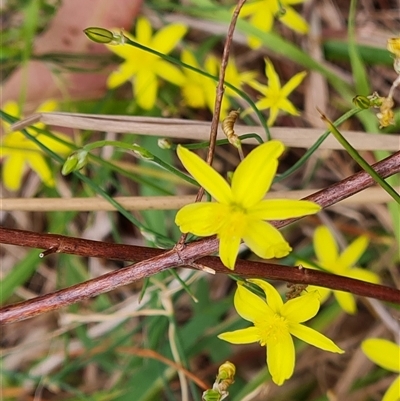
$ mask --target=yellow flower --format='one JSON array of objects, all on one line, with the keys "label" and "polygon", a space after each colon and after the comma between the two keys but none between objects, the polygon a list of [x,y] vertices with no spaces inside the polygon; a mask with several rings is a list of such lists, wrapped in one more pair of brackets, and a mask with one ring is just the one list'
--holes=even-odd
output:
[{"label": "yellow flower", "polygon": [[314,291],[288,301],[284,304],[278,292],[271,284],[259,279],[252,279],[248,281],[257,285],[264,291],[266,300],[262,299],[239,283],[234,298],[234,305],[237,312],[243,319],[251,322],[255,326],[221,334],[217,337],[234,344],[244,344],[259,342],[261,346],[266,346],[267,356],[267,365],[273,380],[277,385],[281,385],[292,376],[295,364],[295,351],[292,336],[326,351],[340,353],[344,352],[328,338],[317,331],[302,324],[316,315],[320,307],[318,294]]},{"label": "yellow flower", "polygon": [[[270,114],[267,122],[269,126],[273,125],[277,117],[280,109],[292,115],[299,115],[299,114],[295,107],[287,98],[292,91],[301,83],[306,75],[305,71],[299,73],[295,75],[282,87],[281,86],[280,79],[274,68],[274,67],[270,60],[266,59],[266,67],[265,71],[268,82],[267,86],[259,83],[255,81],[251,81],[249,84],[264,95],[264,97],[255,103],[259,110],[270,109]],[[251,110],[250,109],[245,111],[246,113]]]},{"label": "yellow flower", "polygon": [[[182,93],[185,104],[193,108],[207,108],[212,112],[214,111],[217,82],[188,69],[184,69],[184,73],[186,78],[185,82],[182,86]],[[225,81],[241,90],[243,84],[252,82],[256,76],[256,72],[252,71],[239,72],[233,59],[230,59],[225,72]],[[236,92],[225,86],[225,92],[221,107],[220,119],[224,119],[228,115],[228,111],[232,108],[229,98],[240,97]],[[205,59],[204,68],[205,72],[215,76],[219,76],[220,62],[217,58],[211,55]],[[182,51],[182,61],[199,69],[201,69],[194,55],[188,50]]]},{"label": "yellow flower", "polygon": [[[140,107],[147,110],[151,109],[155,104],[157,96],[158,86],[157,76],[179,86],[184,83],[184,77],[182,73],[177,67],[157,56],[134,46],[126,45],[106,45],[107,48],[125,60],[116,71],[112,72],[108,78],[107,82],[108,88],[114,88],[129,80],[133,80],[134,84],[134,97]],[[131,40],[164,54],[169,54],[186,33],[187,29],[183,24],[171,24],[158,31],[153,37],[152,34],[152,29],[149,21],[143,17],[138,17],[136,24],[136,38],[125,31],[123,34]]]},{"label": "yellow flower", "polygon": [[[211,79],[189,69],[185,68],[184,71],[185,81],[181,87],[184,103],[190,107],[197,109],[206,107],[212,111],[214,107],[217,83]],[[183,49],[181,56],[181,61],[198,69],[202,69],[193,53],[186,49]],[[214,73],[213,67],[210,62],[212,60],[208,57],[205,61],[204,71],[211,73]]]},{"label": "yellow flower", "polygon": [[[307,33],[309,28],[307,23],[290,5],[296,4],[304,2],[304,0],[253,0],[255,1],[245,3],[241,10],[240,17],[249,17],[250,23],[262,31],[267,32],[271,31],[273,26],[274,18],[278,16],[280,21],[290,28],[302,34]],[[250,47],[257,48],[261,46],[261,40],[250,35],[248,40]]]},{"label": "yellow flower", "polygon": [[281,142],[273,140],[256,147],[239,165],[232,176],[231,186],[225,181],[223,177],[198,156],[182,146],[178,146],[178,156],[187,170],[197,181],[218,202],[203,202],[186,205],[178,211],[175,221],[183,233],[190,232],[199,236],[208,236],[216,234],[220,240],[219,249],[220,257],[223,264],[230,269],[234,268],[241,239],[256,254],[262,258],[285,257],[292,249],[277,229],[263,220],[277,220],[314,214],[320,210],[320,206],[312,202],[306,201],[279,199],[263,200],[264,194],[269,190],[278,165],[278,157],[284,152],[284,146]]},{"label": "yellow flower", "polygon": [[[326,271],[339,275],[353,278],[373,283],[379,283],[379,276],[372,272],[358,267],[353,267],[360,258],[365,251],[368,245],[368,238],[365,236],[361,236],[356,239],[339,255],[337,244],[332,234],[326,226],[319,226],[314,233],[314,247],[317,258],[317,264]],[[336,299],[343,310],[350,314],[356,313],[356,303],[353,295],[346,292],[334,290],[333,293]],[[317,290],[320,294],[322,303],[328,298],[332,290],[325,288],[313,286],[308,286],[306,291]],[[305,261],[299,261],[303,266],[316,269],[315,267]]]},{"label": "yellow flower", "polygon": [[[38,145],[27,138],[22,132],[11,132],[2,137],[0,147],[0,158],[3,158],[3,166],[2,173],[4,186],[11,191],[17,191],[21,186],[21,182],[27,165],[38,174],[42,182],[48,186],[55,186],[55,181],[52,172],[45,159],[45,155]],[[30,134],[34,136],[44,145],[56,153],[61,154],[66,154],[70,152],[70,148],[56,140],[45,135],[28,130]],[[10,101],[5,104],[3,109],[6,113],[16,117],[20,117],[20,111],[16,102]],[[57,104],[53,101],[48,101],[39,106],[37,112],[51,111],[55,109]],[[66,141],[70,141],[69,137],[61,134],[57,134],[58,137]],[[39,128],[43,128],[44,124],[34,124]],[[3,125],[7,128],[8,124],[3,121]]]},{"label": "yellow flower", "polygon": [[[361,347],[365,355],[372,361],[379,366],[387,370],[400,373],[400,346],[388,340],[375,338],[364,340]],[[383,401],[400,401],[400,375],[398,375],[386,392],[382,400]]]}]

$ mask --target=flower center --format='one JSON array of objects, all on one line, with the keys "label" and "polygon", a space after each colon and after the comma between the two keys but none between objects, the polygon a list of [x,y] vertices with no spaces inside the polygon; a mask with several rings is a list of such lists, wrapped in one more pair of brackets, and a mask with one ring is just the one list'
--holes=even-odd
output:
[{"label": "flower center", "polygon": [[277,314],[274,314],[272,318],[267,320],[264,320],[260,322],[254,322],[255,327],[259,330],[260,345],[264,346],[267,344],[274,344],[278,343],[283,335],[288,333],[289,329],[287,319]]}]

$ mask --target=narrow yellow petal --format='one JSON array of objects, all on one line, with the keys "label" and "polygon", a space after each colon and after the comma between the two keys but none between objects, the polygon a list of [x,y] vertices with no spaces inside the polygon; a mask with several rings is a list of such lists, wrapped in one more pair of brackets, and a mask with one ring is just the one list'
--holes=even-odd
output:
[{"label": "narrow yellow petal", "polygon": [[338,259],[338,264],[344,267],[349,268],[354,265],[361,257],[368,247],[369,241],[368,237],[363,235],[355,239],[341,254]]},{"label": "narrow yellow petal", "polygon": [[125,82],[131,79],[136,72],[136,71],[133,70],[133,64],[131,63],[122,63],[118,68],[118,69],[114,71],[108,76],[107,81],[107,86],[108,88],[113,89],[121,85]]},{"label": "narrow yellow petal", "polygon": [[259,330],[255,327],[248,327],[250,328],[241,329],[234,331],[222,333],[216,337],[220,339],[229,342],[233,344],[246,344],[260,341]]},{"label": "narrow yellow petal", "polygon": [[199,236],[208,236],[216,234],[226,219],[226,215],[229,211],[226,206],[218,203],[205,202],[203,203],[197,203],[186,205],[178,211],[174,222],[179,226],[181,231],[184,233],[190,232]]},{"label": "narrow yellow petal", "polygon": [[320,307],[320,303],[318,294],[316,291],[312,291],[305,294],[296,298],[290,300],[285,303],[282,308],[281,314],[289,321],[295,323],[301,323],[306,321],[314,317],[318,312]]},{"label": "narrow yellow petal", "polygon": [[234,270],[234,269],[241,240],[241,235],[239,234],[234,236],[230,235],[225,235],[224,236],[225,232],[218,233],[218,238],[220,239],[219,250],[219,255],[222,262],[228,269]]},{"label": "narrow yellow petal", "polygon": [[227,182],[211,167],[207,163],[194,153],[187,149],[178,145],[177,152],[179,158],[186,169],[205,190],[210,193],[212,197],[216,199],[218,202],[227,204],[231,202],[232,197],[230,188]]},{"label": "narrow yellow petal", "polygon": [[178,86],[182,86],[185,81],[185,77],[181,70],[175,66],[170,63],[163,60],[157,60],[154,66],[154,71],[157,75],[165,80],[174,84]]},{"label": "narrow yellow petal", "polygon": [[299,73],[298,73],[291,78],[283,87],[281,92],[282,96],[286,98],[293,90],[299,86],[306,76],[308,72],[304,71]]},{"label": "narrow yellow petal", "polygon": [[336,263],[338,256],[338,247],[336,242],[333,236],[329,230],[326,226],[318,226],[314,233],[314,244],[315,252],[320,263],[323,267],[329,270],[332,265]]},{"label": "narrow yellow petal", "polygon": [[3,183],[6,188],[11,191],[17,191],[21,187],[22,175],[23,177],[25,163],[23,154],[19,152],[15,152],[14,154],[6,158],[3,162]]},{"label": "narrow yellow petal", "polygon": [[303,341],[323,350],[331,352],[340,353],[344,353],[344,351],[337,346],[334,342],[327,337],[317,331],[313,329],[298,323],[289,323],[289,330],[292,335],[298,338]]},{"label": "narrow yellow petal", "polygon": [[187,27],[182,24],[170,24],[157,32],[154,36],[152,40],[151,47],[155,50],[164,54],[168,54],[176,47],[178,43],[183,37],[187,31]]},{"label": "narrow yellow petal", "polygon": [[400,346],[390,341],[385,339],[375,338],[371,338],[362,342],[361,346],[362,350],[369,359],[379,366],[390,371],[396,372],[400,372]]},{"label": "narrow yellow petal", "polygon": [[321,210],[320,206],[314,202],[298,200],[278,199],[269,199],[261,201],[252,207],[248,212],[249,216],[256,219],[267,220],[276,220],[285,219],[304,216],[314,214]]},{"label": "narrow yellow petal", "polygon": [[39,154],[32,154],[25,158],[27,162],[30,166],[38,175],[43,183],[47,186],[52,187],[56,184],[51,170],[50,169],[43,156]]},{"label": "narrow yellow petal", "polygon": [[272,140],[261,145],[252,150],[247,156],[239,165],[233,175],[232,180],[232,193],[236,203],[240,204],[240,206],[246,209],[250,208],[259,202],[265,194],[268,189],[269,189],[276,172],[278,164],[278,159],[284,150],[284,146],[280,141]]},{"label": "narrow yellow petal", "polygon": [[376,273],[360,268],[352,268],[345,276],[349,277],[364,281],[377,284],[381,282],[380,278]]},{"label": "narrow yellow petal", "polygon": [[382,397],[382,401],[399,401],[400,397],[400,376],[398,376],[389,387],[385,393],[383,399]]},{"label": "narrow yellow petal", "polygon": [[355,314],[357,310],[356,302],[354,296],[350,293],[345,292],[341,291],[333,291],[333,293],[340,306],[343,310],[349,314]]},{"label": "narrow yellow petal", "polygon": [[243,235],[243,239],[246,245],[258,256],[264,259],[280,258],[288,255],[292,249],[278,230],[269,223],[258,220],[251,220],[247,225],[245,233]]},{"label": "narrow yellow petal", "polygon": [[282,333],[278,343],[271,344],[267,344],[267,364],[273,380],[275,384],[282,385],[284,381],[288,379],[293,375],[295,363],[295,351],[293,341],[289,333]]},{"label": "narrow yellow petal", "polygon": [[267,303],[258,296],[241,284],[239,282],[234,298],[234,305],[237,312],[242,318],[248,321],[253,322],[261,320],[265,320],[272,316],[274,312],[267,304]]},{"label": "narrow yellow petal", "polygon": [[144,69],[142,69],[137,72],[134,83],[134,89],[135,97],[139,106],[146,110],[149,110],[153,108],[156,102],[157,95],[158,85],[157,79],[153,71]]},{"label": "narrow yellow petal", "polygon": [[150,23],[148,19],[144,17],[138,17],[135,28],[136,36],[134,40],[138,42],[143,45],[148,46],[150,47],[152,35],[152,28]]},{"label": "narrow yellow petal", "polygon": [[269,88],[277,93],[279,93],[281,89],[281,86],[279,76],[276,72],[276,71],[272,63],[269,59],[265,59],[266,66],[265,69],[265,73],[268,80],[268,88]]},{"label": "narrow yellow petal", "polygon": [[[269,283],[263,280],[259,279],[249,279],[248,281],[258,286],[264,291],[269,308],[275,313],[280,313],[283,303],[282,299],[278,291]],[[266,319],[267,317],[263,318]]]},{"label": "narrow yellow petal", "polygon": [[295,31],[300,33],[303,34],[307,33],[309,29],[309,27],[306,21],[293,9],[291,7],[285,6],[285,13],[279,20],[287,26]]}]

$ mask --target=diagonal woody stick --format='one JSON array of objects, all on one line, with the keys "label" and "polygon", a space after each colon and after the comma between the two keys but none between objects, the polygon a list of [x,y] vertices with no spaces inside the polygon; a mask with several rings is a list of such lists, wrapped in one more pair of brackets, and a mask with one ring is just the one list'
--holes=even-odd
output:
[{"label": "diagonal woody stick", "polygon": [[[143,258],[141,262],[59,291],[6,307],[0,309],[0,324],[10,323],[25,319],[72,304],[97,295],[101,294],[172,267],[193,266],[193,261],[198,261],[212,268],[219,273],[227,274],[232,271],[225,269],[217,258],[204,257],[218,250],[218,240],[214,237],[207,238],[188,244],[183,249],[173,249],[166,252],[161,250],[124,245],[106,244],[98,241],[99,246],[85,240],[58,236],[52,237],[50,243],[48,236],[40,234],[32,240],[32,233],[25,235],[25,242],[23,233],[13,238],[15,242],[11,242],[11,230],[3,229],[0,233],[0,242],[48,249],[52,252],[62,252],[73,253],[86,256],[93,256],[109,258],[118,258],[118,254],[122,256],[124,260],[139,260]],[[350,292],[360,295],[367,296],[400,304],[400,291],[392,288],[366,283],[360,281],[313,270],[246,261],[238,261],[234,272],[239,275],[263,278],[278,279],[298,283],[312,284]],[[372,185],[374,181],[366,172],[361,171],[344,180],[303,199],[318,203],[321,207],[326,208]],[[385,178],[400,171],[400,151],[372,166],[376,172]],[[300,219],[292,219],[273,222],[275,227],[280,228]]]}]

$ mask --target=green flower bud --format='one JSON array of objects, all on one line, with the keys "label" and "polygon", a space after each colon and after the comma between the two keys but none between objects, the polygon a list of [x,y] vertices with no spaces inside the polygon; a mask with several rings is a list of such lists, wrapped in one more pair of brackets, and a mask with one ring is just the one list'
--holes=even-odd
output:
[{"label": "green flower bud", "polygon": [[86,150],[80,149],[80,150],[73,152],[65,161],[61,172],[64,176],[69,174],[74,171],[77,171],[83,168],[87,163],[87,157],[88,153]]},{"label": "green flower bud", "polygon": [[84,31],[83,31],[89,39],[97,43],[107,44],[111,43],[116,40],[115,39],[115,34],[111,31],[103,28],[95,27],[91,27],[84,29]]},{"label": "green flower bud", "polygon": [[202,396],[202,400],[207,401],[219,401],[223,398],[221,398],[221,394],[216,390],[212,389],[207,389],[209,390],[204,391]]},{"label": "green flower bud", "polygon": [[356,95],[352,100],[353,104],[357,107],[361,109],[367,109],[371,107],[372,107],[371,101],[368,97],[360,95]]}]

